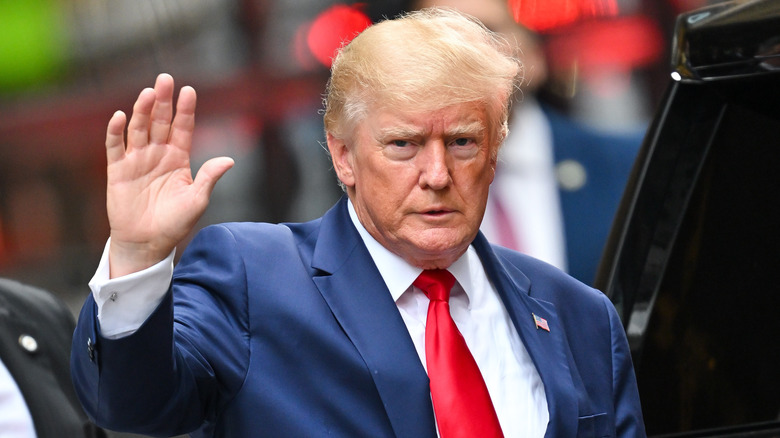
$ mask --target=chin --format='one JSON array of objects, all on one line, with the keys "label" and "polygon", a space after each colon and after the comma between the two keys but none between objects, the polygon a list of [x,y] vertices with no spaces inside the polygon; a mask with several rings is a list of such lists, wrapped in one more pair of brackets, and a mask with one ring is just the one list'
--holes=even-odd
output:
[{"label": "chin", "polygon": [[415,242],[416,253],[420,255],[420,260],[434,261],[441,263],[447,260],[447,266],[456,260],[468,247],[470,241],[465,242],[461,239],[454,239],[450,240],[442,238],[433,240],[426,239],[422,241]]}]

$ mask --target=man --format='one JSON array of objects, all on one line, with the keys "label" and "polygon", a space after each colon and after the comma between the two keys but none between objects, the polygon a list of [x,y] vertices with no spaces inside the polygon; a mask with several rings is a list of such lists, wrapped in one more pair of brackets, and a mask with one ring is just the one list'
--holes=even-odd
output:
[{"label": "man", "polygon": [[105,437],[104,432],[91,424],[82,410],[72,386],[68,370],[68,359],[72,334],[75,323],[69,309],[59,300],[45,291],[6,279],[0,279],[0,437],[11,438]]},{"label": "man", "polygon": [[543,48],[537,36],[514,21],[505,0],[413,0],[410,5],[414,10],[436,6],[453,8],[477,18],[490,29],[503,35],[517,47],[525,68],[517,105],[513,106],[509,121],[510,133],[500,151],[496,177],[492,184],[487,208],[481,230],[490,241],[525,253],[559,267],[581,281],[589,284],[593,282],[604,245],[617,207],[644,134],[644,129],[622,134],[602,132],[588,127],[557,111],[537,99],[537,91],[547,85],[547,68]]},{"label": "man", "polygon": [[217,157],[203,166],[192,181],[188,161],[196,96],[190,87],[182,88],[172,123],[173,78],[163,75],[137,98],[124,146],[124,114],[116,113],[107,126],[108,206],[111,236],[74,335],[72,368],[77,390],[88,413],[105,427],[158,435],[190,433],[194,436],[244,437],[275,436],[423,437],[484,436],[482,427],[493,427],[493,436],[643,436],[644,430],[628,348],[619,318],[606,297],[540,261],[489,244],[479,232],[499,146],[506,133],[507,111],[520,66],[501,41],[476,21],[449,10],[425,10],[369,27],[341,50],[334,61],[326,98],[325,125],[333,166],[347,195],[321,218],[305,224],[227,224],[205,228],[190,243],[171,278],[172,252],[205,208],[210,190],[233,161]]}]

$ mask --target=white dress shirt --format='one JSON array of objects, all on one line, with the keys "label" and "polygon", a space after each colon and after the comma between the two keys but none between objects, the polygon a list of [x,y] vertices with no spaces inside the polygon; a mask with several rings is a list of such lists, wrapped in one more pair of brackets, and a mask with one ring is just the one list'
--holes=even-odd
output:
[{"label": "white dress shirt", "polygon": [[[466,253],[448,268],[457,281],[452,290],[449,301],[451,314],[476,362],[484,379],[505,437],[544,437],[549,419],[549,413],[543,384],[537,371],[494,287],[487,277],[478,255],[472,246]],[[423,291],[411,285],[422,271],[388,250],[376,241],[360,223],[350,201],[348,206],[351,217],[399,309],[422,363],[425,368],[425,330],[429,300]]]},{"label": "white dress shirt", "polygon": [[[549,415],[544,388],[538,373],[495,289],[488,279],[475,250],[471,248],[449,268],[457,281],[451,293],[450,306],[453,319],[461,332],[482,374],[506,437],[542,437],[546,431]],[[159,303],[167,291],[173,268],[173,251],[165,260],[143,271],[115,279],[109,279],[108,242],[97,270],[89,284],[98,307],[98,315],[102,334],[112,339],[131,334],[138,329]],[[360,223],[350,202],[348,206],[351,219],[358,230],[398,307],[423,365],[425,366],[425,327],[429,300],[422,291],[411,285],[422,270],[411,265],[379,244]]]}]

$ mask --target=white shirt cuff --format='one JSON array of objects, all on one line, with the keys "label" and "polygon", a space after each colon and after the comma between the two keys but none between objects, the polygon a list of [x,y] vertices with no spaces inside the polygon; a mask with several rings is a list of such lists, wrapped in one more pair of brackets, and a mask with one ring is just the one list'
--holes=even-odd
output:
[{"label": "white shirt cuff", "polygon": [[172,278],[175,249],[163,260],[147,269],[117,278],[111,279],[109,272],[109,237],[96,272],[88,284],[98,307],[98,317],[102,335],[112,340],[133,334],[153,312],[165,296]]}]

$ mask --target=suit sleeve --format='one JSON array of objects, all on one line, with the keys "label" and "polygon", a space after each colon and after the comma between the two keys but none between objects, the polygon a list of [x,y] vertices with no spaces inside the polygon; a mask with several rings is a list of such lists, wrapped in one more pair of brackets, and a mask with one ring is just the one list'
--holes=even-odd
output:
[{"label": "suit sleeve", "polygon": [[612,352],[613,390],[615,411],[616,433],[617,437],[633,438],[646,436],[638,390],[629,347],[623,326],[614,307],[608,299],[604,297],[610,320]]},{"label": "suit sleeve", "polygon": [[138,330],[130,336],[112,340],[100,336],[95,300],[90,296],[82,309],[74,336],[71,363],[73,380],[81,401],[90,417],[98,424],[110,429],[152,435],[178,435],[196,430],[215,418],[238,390],[246,373],[249,357],[245,269],[236,241],[226,227],[214,226],[202,230],[189,245],[174,273],[171,286],[160,304]]}]

